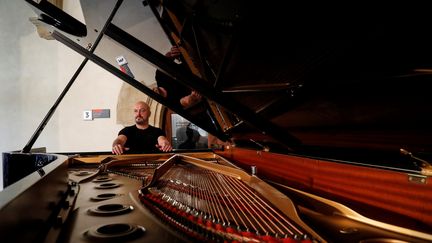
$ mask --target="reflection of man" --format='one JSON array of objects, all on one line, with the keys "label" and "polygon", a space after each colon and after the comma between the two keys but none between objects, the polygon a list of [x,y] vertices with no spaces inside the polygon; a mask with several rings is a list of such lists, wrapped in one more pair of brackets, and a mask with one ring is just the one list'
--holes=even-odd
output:
[{"label": "reflection of man", "polygon": [[[157,83],[158,87],[154,89],[154,91],[167,98],[173,102],[179,102],[183,108],[188,108],[193,106],[200,102],[202,98],[200,94],[197,92],[188,88],[161,71],[157,69],[155,76]],[[173,60],[179,57],[181,53],[178,47],[173,46],[170,51],[165,54],[165,56]]]},{"label": "reflection of man", "polygon": [[189,126],[191,125],[190,122],[186,128],[186,133],[187,139],[183,143],[179,145],[179,149],[194,149],[196,148],[196,144],[199,140],[200,136],[199,132]]},{"label": "reflection of man", "polygon": [[136,125],[129,126],[124,128],[118,133],[118,137],[114,140],[112,149],[112,153],[117,155],[122,154],[126,152],[130,154],[141,153],[147,153],[163,151],[164,152],[171,151],[172,148],[163,131],[159,128],[154,127],[148,124],[148,119],[151,113],[149,106],[144,101],[140,101],[135,104],[134,108],[135,120]]}]

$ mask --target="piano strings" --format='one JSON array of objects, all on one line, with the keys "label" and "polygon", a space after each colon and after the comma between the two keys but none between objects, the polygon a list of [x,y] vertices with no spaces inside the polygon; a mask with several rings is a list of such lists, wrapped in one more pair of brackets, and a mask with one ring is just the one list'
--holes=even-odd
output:
[{"label": "piano strings", "polygon": [[225,175],[190,164],[176,164],[159,179],[156,184],[149,188],[147,193],[142,195],[141,200],[160,216],[166,217],[174,226],[182,229],[186,233],[199,239],[233,240],[243,242],[313,242],[306,234],[291,221],[240,179]]}]

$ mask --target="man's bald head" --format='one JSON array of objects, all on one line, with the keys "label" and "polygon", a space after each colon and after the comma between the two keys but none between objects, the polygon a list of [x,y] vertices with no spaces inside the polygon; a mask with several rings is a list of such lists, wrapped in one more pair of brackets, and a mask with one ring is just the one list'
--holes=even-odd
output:
[{"label": "man's bald head", "polygon": [[139,101],[135,103],[134,108],[135,121],[137,125],[142,126],[147,126],[148,124],[148,118],[149,118],[151,113],[149,105],[145,102],[143,101]]}]

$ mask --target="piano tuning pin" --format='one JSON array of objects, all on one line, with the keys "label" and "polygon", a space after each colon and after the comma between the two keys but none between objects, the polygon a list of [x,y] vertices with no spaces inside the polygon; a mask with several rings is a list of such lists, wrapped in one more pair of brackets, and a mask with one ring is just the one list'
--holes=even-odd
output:
[{"label": "piano tuning pin", "polygon": [[180,202],[179,207],[180,210],[185,211],[186,211],[187,207],[186,205]]},{"label": "piano tuning pin", "polygon": [[257,171],[257,167],[254,165],[252,165],[251,168],[251,173],[252,175],[256,175]]},{"label": "piano tuning pin", "polygon": [[305,234],[304,236],[303,234],[303,240],[302,238],[301,243],[312,243],[312,241],[309,236]]},{"label": "piano tuning pin", "polygon": [[309,239],[308,235],[304,234],[302,238],[302,239],[307,240],[305,239]]}]

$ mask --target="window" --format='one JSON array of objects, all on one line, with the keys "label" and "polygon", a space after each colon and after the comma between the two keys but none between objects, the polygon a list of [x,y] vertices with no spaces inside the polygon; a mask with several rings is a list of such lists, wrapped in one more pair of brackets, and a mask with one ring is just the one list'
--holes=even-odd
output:
[{"label": "window", "polygon": [[174,149],[197,149],[208,148],[208,133],[179,115],[177,114],[171,114],[172,134],[172,144]]}]

